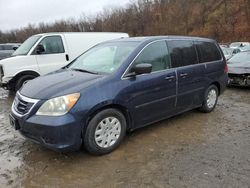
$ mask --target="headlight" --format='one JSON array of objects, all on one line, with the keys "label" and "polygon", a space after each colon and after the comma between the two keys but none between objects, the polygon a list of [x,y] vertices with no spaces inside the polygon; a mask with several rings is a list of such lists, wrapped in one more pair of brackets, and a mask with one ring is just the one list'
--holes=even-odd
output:
[{"label": "headlight", "polygon": [[61,116],[67,113],[75,104],[79,98],[80,97],[80,93],[75,93],[73,94],[67,95],[59,97],[54,98],[47,101],[40,107],[36,114],[36,115],[49,116]]}]

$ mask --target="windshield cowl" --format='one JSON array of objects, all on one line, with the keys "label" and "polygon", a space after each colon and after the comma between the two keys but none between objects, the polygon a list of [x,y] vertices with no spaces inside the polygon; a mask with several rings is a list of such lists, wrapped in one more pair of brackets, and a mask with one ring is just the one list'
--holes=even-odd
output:
[{"label": "windshield cowl", "polygon": [[95,74],[100,74],[97,72],[91,71],[82,69],[70,68],[68,68],[69,70],[74,71],[82,72],[86,73]]}]

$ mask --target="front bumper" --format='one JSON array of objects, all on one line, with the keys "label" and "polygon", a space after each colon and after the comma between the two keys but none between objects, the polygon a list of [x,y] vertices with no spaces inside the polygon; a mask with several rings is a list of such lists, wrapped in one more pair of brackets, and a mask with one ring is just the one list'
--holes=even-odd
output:
[{"label": "front bumper", "polygon": [[58,117],[54,117],[40,116],[34,115],[26,119],[21,117],[16,116],[12,111],[11,115],[16,119],[16,123],[18,123],[18,130],[23,136],[32,140],[33,141],[53,150],[66,152],[67,151],[74,151],[79,150],[82,143],[81,136],[81,123],[77,121],[71,114],[67,114],[63,116]]},{"label": "front bumper", "polygon": [[243,86],[250,86],[250,74],[228,74],[229,78],[228,83],[228,85]]}]

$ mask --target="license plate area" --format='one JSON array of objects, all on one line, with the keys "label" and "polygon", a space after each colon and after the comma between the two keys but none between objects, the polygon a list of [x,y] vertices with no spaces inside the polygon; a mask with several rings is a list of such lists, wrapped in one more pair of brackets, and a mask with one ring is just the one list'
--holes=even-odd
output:
[{"label": "license plate area", "polygon": [[16,118],[15,118],[10,114],[9,116],[10,124],[15,130],[19,130],[20,128],[20,126]]}]

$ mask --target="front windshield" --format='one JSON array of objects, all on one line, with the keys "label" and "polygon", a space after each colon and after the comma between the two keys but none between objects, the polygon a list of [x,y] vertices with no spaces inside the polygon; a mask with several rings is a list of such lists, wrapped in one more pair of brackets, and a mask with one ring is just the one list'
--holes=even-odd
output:
[{"label": "front windshield", "polygon": [[227,48],[222,48],[222,50],[225,56],[226,55],[231,55],[233,53],[233,49]]},{"label": "front windshield", "polygon": [[85,70],[91,72],[103,73],[110,74],[119,68],[120,66],[129,55],[136,47],[139,44],[136,42],[110,42],[112,43],[107,43],[99,45],[91,49],[76,59],[73,63],[69,65],[68,69],[74,69]]},{"label": "front windshield", "polygon": [[250,52],[242,52],[240,53],[239,53],[234,56],[230,59],[229,63],[233,63],[244,62],[250,62]]},{"label": "front windshield", "polygon": [[37,35],[35,36],[33,36],[27,39],[13,54],[13,56],[23,55],[27,55],[30,50],[33,46],[41,37],[42,36]]}]

